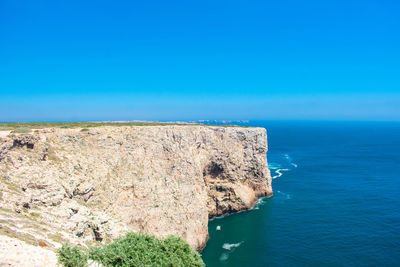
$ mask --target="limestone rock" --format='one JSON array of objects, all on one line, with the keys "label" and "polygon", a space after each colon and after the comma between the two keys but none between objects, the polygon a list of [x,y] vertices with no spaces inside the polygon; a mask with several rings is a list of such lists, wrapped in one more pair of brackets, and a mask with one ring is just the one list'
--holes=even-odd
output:
[{"label": "limestone rock", "polygon": [[160,237],[172,234],[182,237],[195,249],[202,250],[208,239],[208,218],[251,208],[259,197],[272,195],[271,180],[266,158],[267,146],[267,136],[264,128],[225,127],[211,126],[101,126],[88,131],[77,129],[40,129],[29,135],[7,136],[0,145],[0,226],[4,225],[13,231],[24,232],[32,237],[31,244],[40,239],[51,240],[52,248],[66,240],[85,245],[91,242],[111,240],[128,231],[143,231]]},{"label": "limestone rock", "polygon": [[39,266],[43,267],[50,266],[57,266],[57,257],[55,253],[50,250],[27,244],[25,242],[5,236],[0,235],[0,266],[30,267],[35,266]]}]

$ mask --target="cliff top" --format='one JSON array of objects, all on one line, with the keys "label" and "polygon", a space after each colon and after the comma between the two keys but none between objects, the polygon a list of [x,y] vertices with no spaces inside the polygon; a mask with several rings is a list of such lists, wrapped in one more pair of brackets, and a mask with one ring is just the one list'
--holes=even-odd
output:
[{"label": "cliff top", "polygon": [[117,127],[126,126],[196,126],[219,127],[229,127],[252,128],[259,128],[257,127],[244,126],[234,125],[216,125],[193,123],[167,122],[55,122],[45,123],[39,122],[41,123],[0,123],[0,131],[9,131],[17,133],[29,133],[31,130],[47,128],[62,128],[66,129],[79,128],[89,128],[105,126],[113,126]]}]

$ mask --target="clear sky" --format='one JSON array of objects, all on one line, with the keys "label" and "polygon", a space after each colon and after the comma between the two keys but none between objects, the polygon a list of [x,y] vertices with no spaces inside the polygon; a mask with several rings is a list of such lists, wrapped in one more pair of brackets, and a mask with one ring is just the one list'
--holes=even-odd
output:
[{"label": "clear sky", "polygon": [[254,119],[319,119],[342,120],[400,120],[400,1],[375,0],[347,1],[286,1],[187,0],[177,1],[80,1],[69,0],[61,1],[32,1],[0,0],[0,121],[54,121],[123,120]]}]

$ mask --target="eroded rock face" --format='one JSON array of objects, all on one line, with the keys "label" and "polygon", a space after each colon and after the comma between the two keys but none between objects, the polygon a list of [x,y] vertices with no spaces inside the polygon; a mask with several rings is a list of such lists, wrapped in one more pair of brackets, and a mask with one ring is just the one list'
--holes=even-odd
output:
[{"label": "eroded rock face", "polygon": [[[174,234],[183,238],[195,249],[203,249],[208,239],[208,219],[220,215],[251,208],[260,196],[272,196],[271,181],[266,159],[267,141],[265,128],[193,126],[146,126],[116,127],[109,126],[92,128],[89,132],[78,129],[41,129],[30,135],[5,137],[0,146],[1,210],[0,223],[16,231],[26,231],[39,240],[48,240],[51,245],[66,239],[75,242],[104,241],[112,239],[128,231],[143,231],[159,236]],[[41,232],[16,227],[31,219],[43,228]],[[50,238],[48,233],[59,236]]]}]

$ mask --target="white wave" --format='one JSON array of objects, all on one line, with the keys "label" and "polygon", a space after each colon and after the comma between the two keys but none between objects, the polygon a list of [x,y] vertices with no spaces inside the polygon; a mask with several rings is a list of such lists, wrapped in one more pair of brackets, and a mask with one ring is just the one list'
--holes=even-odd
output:
[{"label": "white wave", "polygon": [[231,250],[233,248],[239,247],[243,242],[242,240],[242,242],[230,244],[228,243],[224,243],[222,247],[223,249],[227,250]]},{"label": "white wave", "polygon": [[275,170],[281,168],[281,165],[277,163],[268,163],[268,168],[271,170]]},{"label": "white wave", "polygon": [[259,209],[260,207],[264,202],[263,203],[264,198],[259,198],[256,203],[252,209]]},{"label": "white wave", "polygon": [[220,256],[219,260],[220,258],[220,261],[224,261],[228,259],[229,258],[229,254],[228,253],[224,253]]},{"label": "white wave", "polygon": [[290,164],[296,168],[299,166],[297,164],[292,162],[292,158],[287,154],[284,154],[284,157],[288,160]]},{"label": "white wave", "polygon": [[275,179],[282,176],[282,174],[283,176],[282,171],[289,171],[289,169],[277,169],[275,172],[277,175],[272,176],[272,179]]},{"label": "white wave", "polygon": [[282,192],[278,190],[277,193],[278,193],[284,196],[285,199],[288,200],[292,198],[292,195]]},{"label": "white wave", "polygon": [[209,221],[211,221],[224,218],[225,217],[230,215],[228,214],[224,215],[217,216],[213,218],[209,219]]}]

